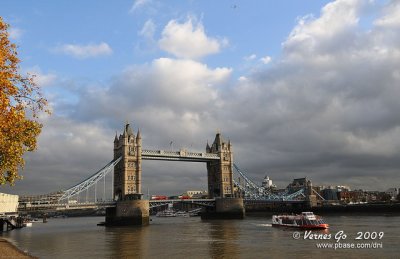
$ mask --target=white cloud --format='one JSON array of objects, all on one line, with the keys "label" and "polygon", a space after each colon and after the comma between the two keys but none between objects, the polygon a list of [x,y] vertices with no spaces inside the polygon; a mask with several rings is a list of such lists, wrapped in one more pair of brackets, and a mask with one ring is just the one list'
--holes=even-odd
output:
[{"label": "white cloud", "polygon": [[153,72],[157,78],[158,84],[156,94],[160,100],[169,101],[169,106],[175,106],[180,104],[184,107],[197,107],[199,110],[204,105],[211,102],[217,102],[218,92],[214,85],[222,83],[230,76],[231,70],[227,68],[217,68],[213,70],[208,68],[206,65],[190,60],[177,60],[165,58],[154,60],[153,65]]},{"label": "white cloud", "polygon": [[240,76],[238,79],[238,81],[242,82],[246,82],[248,79],[244,76]]},{"label": "white cloud", "polygon": [[184,58],[195,59],[203,57],[207,55],[218,53],[223,45],[227,45],[227,39],[221,40],[221,41],[207,36],[201,23],[192,18],[188,18],[187,22],[180,23],[175,20],[172,20],[167,24],[162,33],[162,37],[159,41],[160,48],[174,55],[179,58]]},{"label": "white cloud", "polygon": [[[176,114],[180,114],[185,111],[197,112],[201,112],[204,107],[214,107],[221,103],[220,94],[220,90],[227,82],[231,74],[231,69],[227,68],[218,68],[212,69],[201,63],[190,60],[184,60],[165,58],[158,58],[148,65],[130,67],[123,72],[107,92],[95,94],[89,93],[84,97],[85,101],[81,103],[82,107],[77,110],[82,110],[91,111],[94,103],[100,102],[92,112],[97,115],[99,107],[105,107],[104,116],[110,113],[114,116],[127,110],[138,111],[144,109],[146,112],[149,108],[159,110],[169,110]],[[106,104],[114,101],[118,102],[120,106],[113,108]],[[85,113],[81,113],[76,115],[81,117]],[[151,120],[150,116],[144,120]],[[121,109],[121,107],[126,107],[126,109]],[[131,102],[134,98],[135,102]]]},{"label": "white cloud", "polygon": [[246,56],[245,55],[244,60],[249,61],[251,61],[257,58],[256,54],[252,54],[248,56]]},{"label": "white cloud", "polygon": [[400,2],[398,1],[390,1],[392,2],[388,5],[387,5],[384,11],[384,16],[378,19],[374,22],[375,25],[385,27],[399,27],[400,25]]},{"label": "white cloud", "polygon": [[154,38],[154,34],[156,29],[156,27],[152,19],[150,19],[146,21],[139,33],[139,35],[140,35],[148,39],[152,39]]},{"label": "white cloud", "polygon": [[52,73],[46,74],[39,73],[35,73],[36,77],[35,76],[35,81],[39,86],[43,87],[48,86],[55,82],[55,81],[57,78],[57,76],[56,75]]},{"label": "white cloud", "polygon": [[138,39],[135,44],[135,52],[141,55],[145,54],[146,53],[153,53],[158,51],[159,50],[157,41],[155,40],[154,35],[156,30],[156,26],[152,19],[150,19],[145,22],[143,26],[138,33],[138,35],[142,37]]},{"label": "white cloud", "polygon": [[111,55],[113,52],[111,48],[107,43],[102,42],[98,44],[76,45],[78,44],[65,44],[55,48],[54,50],[57,52],[72,56],[79,59],[92,58],[90,57],[106,56]]},{"label": "white cloud", "polygon": [[259,60],[265,64],[267,64],[271,62],[272,58],[270,56],[266,56],[262,58]]},{"label": "white cloud", "polygon": [[151,3],[151,0],[135,0],[129,12],[132,13]]},{"label": "white cloud", "polygon": [[[322,8],[320,17],[314,19],[313,15],[307,15],[299,19],[298,23],[292,31],[287,39],[283,44],[284,49],[292,54],[291,58],[297,58],[299,54],[312,55],[314,51],[327,50],[329,52],[351,41],[359,20],[359,14],[364,10],[366,6],[371,5],[370,1],[358,0],[336,0],[338,1],[331,2]],[[300,52],[296,52],[296,50],[300,50]]]},{"label": "white cloud", "polygon": [[26,72],[32,75],[34,75],[34,80],[37,85],[41,87],[45,87],[50,85],[54,83],[56,81],[57,77],[57,75],[53,73],[43,73],[42,69],[38,66],[36,66],[26,69]]},{"label": "white cloud", "polygon": [[12,40],[16,40],[20,39],[23,33],[23,30],[20,29],[15,27],[11,27],[8,31],[9,34],[9,38]]}]

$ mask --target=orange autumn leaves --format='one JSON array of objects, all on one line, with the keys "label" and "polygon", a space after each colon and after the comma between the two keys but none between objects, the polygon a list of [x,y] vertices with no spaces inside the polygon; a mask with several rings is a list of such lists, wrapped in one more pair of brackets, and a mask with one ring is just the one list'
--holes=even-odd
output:
[{"label": "orange autumn leaves", "polygon": [[23,168],[24,164],[23,154],[27,151],[32,151],[36,149],[37,145],[37,138],[41,130],[42,126],[38,121],[38,116],[40,112],[49,112],[46,108],[48,103],[42,96],[39,88],[33,80],[35,76],[29,75],[21,75],[19,71],[19,60],[17,56],[16,45],[11,43],[9,39],[7,30],[8,26],[0,16],[0,185],[8,183],[12,185],[16,179],[21,179],[18,171]]}]

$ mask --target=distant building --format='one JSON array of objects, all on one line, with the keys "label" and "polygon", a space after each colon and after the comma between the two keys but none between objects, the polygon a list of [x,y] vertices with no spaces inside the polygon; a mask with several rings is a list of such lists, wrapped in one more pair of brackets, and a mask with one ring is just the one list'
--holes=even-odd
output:
[{"label": "distant building", "polygon": [[389,189],[385,191],[385,193],[390,195],[392,200],[395,200],[396,199],[398,194],[399,194],[399,189],[397,188],[389,188]]},{"label": "distant building", "polygon": [[336,190],[339,192],[346,191],[348,192],[351,191],[350,187],[348,186],[342,185],[338,185],[340,186],[336,186]]},{"label": "distant building", "polygon": [[269,177],[270,176],[265,176],[265,177],[262,182],[262,187],[265,189],[276,189],[276,186]]},{"label": "distant building", "polygon": [[0,193],[0,215],[12,214],[16,214],[17,213],[18,205],[18,201],[19,197],[18,195],[14,195],[2,193]]},{"label": "distant building", "polygon": [[[351,190],[349,186],[343,185],[338,185],[336,186],[319,186],[319,188],[318,192],[325,200],[329,200],[334,201],[338,200],[346,202],[354,201],[355,198],[360,196],[359,193],[355,193],[351,192]],[[316,187],[314,187],[314,190],[316,190]]]},{"label": "distant building", "polygon": [[348,203],[353,202],[351,203],[366,202],[366,197],[363,191],[361,190],[347,191],[349,190],[344,190],[337,193],[338,199],[341,201]]},{"label": "distant building", "polygon": [[208,192],[206,190],[200,191],[202,190],[187,190],[185,194],[191,198],[203,198],[208,196]]},{"label": "distant building", "polygon": [[378,191],[364,191],[364,194],[366,198],[367,203],[368,202],[373,202],[378,201],[380,197],[379,197],[380,195]]},{"label": "distant building", "polygon": [[327,187],[329,188],[324,188],[326,189],[321,190],[321,194],[324,199],[327,200],[338,200],[338,194],[337,189],[332,187]]}]

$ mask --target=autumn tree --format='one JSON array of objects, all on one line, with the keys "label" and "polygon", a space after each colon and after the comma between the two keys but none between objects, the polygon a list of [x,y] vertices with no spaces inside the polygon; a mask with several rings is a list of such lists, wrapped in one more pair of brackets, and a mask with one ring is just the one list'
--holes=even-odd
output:
[{"label": "autumn tree", "polygon": [[0,185],[8,183],[13,186],[15,180],[23,178],[18,173],[24,166],[23,154],[28,151],[34,151],[37,147],[37,138],[41,131],[42,125],[38,120],[39,113],[44,112],[48,112],[47,108],[47,101],[42,96],[39,88],[34,81],[34,75],[22,75],[19,70],[19,65],[20,61],[17,55],[17,46],[9,41],[9,35],[7,30],[9,26],[0,16]]}]

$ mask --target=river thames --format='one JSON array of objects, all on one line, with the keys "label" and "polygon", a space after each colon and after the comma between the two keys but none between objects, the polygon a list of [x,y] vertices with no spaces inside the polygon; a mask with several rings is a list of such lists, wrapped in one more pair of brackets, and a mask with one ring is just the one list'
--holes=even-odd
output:
[{"label": "river thames", "polygon": [[[95,225],[105,219],[101,217],[88,217],[57,219],[49,219],[48,223],[34,223],[33,227],[1,233],[0,236],[13,243],[22,250],[40,258],[322,258],[399,258],[400,248],[400,216],[361,216],[324,216],[325,220],[332,226],[328,231],[313,231],[311,236],[302,231],[298,233],[292,229],[286,229],[271,227],[271,216],[259,217],[248,217],[244,220],[224,220],[202,221],[199,217],[183,218],[164,218],[152,217],[151,225],[147,227],[130,227],[108,228]],[[333,247],[318,248],[322,244]],[[361,239],[356,239],[360,231],[362,235]],[[359,248],[342,248],[352,245]],[[314,238],[326,238],[321,240],[309,239]]]}]

